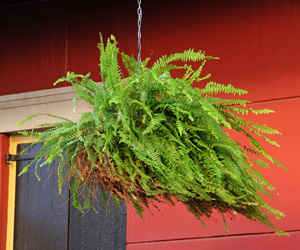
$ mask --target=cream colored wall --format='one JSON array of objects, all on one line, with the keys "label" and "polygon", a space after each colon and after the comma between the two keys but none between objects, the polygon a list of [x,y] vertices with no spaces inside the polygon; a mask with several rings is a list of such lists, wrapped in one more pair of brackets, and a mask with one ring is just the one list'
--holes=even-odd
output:
[{"label": "cream colored wall", "polygon": [[59,116],[63,116],[68,119],[75,120],[79,117],[80,113],[90,110],[90,108],[87,103],[79,100],[76,103],[76,112],[73,112],[72,100],[75,96],[74,88],[72,87],[65,87],[24,93],[0,96],[0,115],[1,119],[0,126],[0,133],[14,133],[18,131],[31,129],[42,122],[50,123],[58,121],[56,119],[45,116],[41,118],[35,118],[27,122],[20,127],[16,127],[18,123],[27,118],[28,116],[41,113],[45,113]]}]

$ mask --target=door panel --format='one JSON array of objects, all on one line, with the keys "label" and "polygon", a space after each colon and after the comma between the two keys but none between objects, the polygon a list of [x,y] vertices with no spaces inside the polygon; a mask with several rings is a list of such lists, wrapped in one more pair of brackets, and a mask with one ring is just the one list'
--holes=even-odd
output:
[{"label": "door panel", "polygon": [[[14,242],[14,249],[40,249],[45,250],[49,249],[54,250],[63,249],[67,249],[68,231],[68,214],[69,206],[68,202],[69,192],[67,187],[64,187],[62,194],[58,194],[57,179],[57,175],[53,174],[48,175],[47,171],[47,167],[39,168],[37,172],[43,181],[38,180],[35,174],[35,168],[31,167],[27,173],[17,178],[16,191],[15,225]],[[17,163],[17,173],[19,173],[33,158],[41,147],[41,145],[34,145],[33,147],[29,148],[24,156],[25,160],[22,160]],[[18,144],[18,153],[27,148],[30,144]],[[49,168],[52,169],[53,165]]]},{"label": "door panel", "polygon": [[[14,249],[55,250],[67,249],[70,250],[92,250],[96,249],[105,250],[119,250],[126,249],[126,225],[127,215],[125,203],[121,202],[121,210],[111,201],[109,207],[110,213],[101,200],[100,192],[97,192],[98,196],[98,201],[95,205],[97,213],[91,209],[84,213],[82,213],[71,205],[70,198],[70,193],[67,185],[63,186],[62,194],[58,194],[57,174],[53,170],[55,163],[49,169],[49,174],[46,166],[37,169],[37,173],[41,178],[41,182],[36,178],[34,166],[30,167],[28,172],[17,178],[16,185],[15,231],[14,234]],[[20,173],[25,166],[33,159],[41,147],[41,144],[31,146],[22,156],[21,160],[17,162],[17,173]],[[18,154],[31,144],[18,144]]]},{"label": "door panel", "polygon": [[121,205],[121,210],[113,203],[112,198],[109,207],[110,213],[102,201],[100,195],[98,197],[98,201],[95,205],[96,212],[90,208],[87,213],[82,213],[77,209],[71,205],[70,208],[70,218],[69,241],[70,249],[78,249],[82,250],[91,249],[101,249],[106,250],[111,249],[122,250],[126,250],[126,208],[123,202]]}]

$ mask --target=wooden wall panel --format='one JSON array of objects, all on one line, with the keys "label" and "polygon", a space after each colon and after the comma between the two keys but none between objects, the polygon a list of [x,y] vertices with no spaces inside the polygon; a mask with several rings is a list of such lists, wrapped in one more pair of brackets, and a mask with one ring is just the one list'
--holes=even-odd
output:
[{"label": "wooden wall panel", "polygon": [[137,22],[136,1],[92,1],[72,0],[72,4],[69,5],[68,24],[68,70],[84,74],[91,72],[93,79],[100,80],[99,75],[99,49],[96,47],[100,40],[99,37],[99,33],[101,32],[105,40],[112,34],[116,36],[118,42],[121,50],[131,55],[136,55],[137,49]]},{"label": "wooden wall panel", "polygon": [[[281,148],[266,145],[267,151],[284,164],[290,170],[287,172],[275,165],[271,168],[262,170],[263,174],[276,188],[274,192],[274,200],[268,199],[266,200],[275,207],[281,210],[286,214],[286,218],[280,221],[274,219],[273,221],[281,229],[290,231],[296,230],[300,230],[299,222],[300,218],[298,211],[300,204],[297,194],[291,190],[300,190],[300,172],[299,163],[297,156],[299,150],[297,145],[300,138],[299,130],[300,116],[300,98],[296,99],[251,105],[256,109],[264,107],[275,110],[276,114],[263,115],[255,117],[250,117],[277,129],[283,133],[283,135],[272,136],[281,146]],[[252,222],[241,216],[237,216],[235,221],[228,221],[228,234],[224,231],[223,226],[222,217],[217,214],[212,218],[206,220],[207,229],[203,228],[200,222],[195,219],[182,205],[178,204],[174,207],[165,205],[159,205],[160,211],[153,208],[153,215],[146,211],[144,218],[142,219],[137,215],[132,207],[128,208],[128,235],[127,239],[129,243],[136,242],[174,240],[195,237],[209,237],[219,235],[245,234],[271,232],[272,230],[261,224]],[[281,196],[276,196],[277,192]]]},{"label": "wooden wall panel", "polygon": [[206,65],[205,72],[212,72],[212,79],[219,82],[231,83],[239,87],[249,89],[249,100],[265,100],[300,95],[300,77],[299,73],[300,65],[300,52],[299,48],[300,40],[300,17],[299,13],[300,2],[293,0],[282,1],[278,0],[272,1],[267,0],[237,1],[223,1],[219,0],[209,1],[196,1],[188,0],[183,3],[166,1],[143,1],[143,14],[142,47],[143,57],[148,56],[153,52],[152,56],[153,60],[160,55],[191,48],[204,50],[210,55],[219,56],[221,60],[209,61]]},{"label": "wooden wall panel", "polygon": [[3,8],[0,9],[0,29],[1,33],[0,46],[0,95],[12,94],[44,89],[53,88],[53,82],[66,73],[66,17],[67,13],[66,8],[66,0],[53,0],[49,1],[42,1],[32,4]]},{"label": "wooden wall panel", "polygon": [[97,213],[91,209],[83,213],[81,212],[70,204],[69,219],[69,249],[85,249],[126,250],[126,230],[127,212],[125,204],[121,201],[121,211],[112,200],[107,208],[102,201],[100,188],[98,189],[97,196],[98,201],[94,205]]},{"label": "wooden wall panel", "polygon": [[236,236],[232,237],[222,237],[203,239],[193,239],[179,240],[160,242],[152,242],[146,243],[130,244],[127,246],[127,250],[184,250],[182,249],[197,250],[201,249],[208,250],[222,250],[226,249],[237,250],[243,249],[244,250],[276,250],[295,249],[299,248],[300,232],[294,232],[288,237],[279,237],[275,235],[267,235],[269,234],[259,235]]},{"label": "wooden wall panel", "polygon": [[[265,100],[300,95],[299,76],[298,72],[300,68],[300,51],[297,46],[300,42],[300,32],[298,28],[300,21],[298,13],[300,2],[293,0],[283,1],[279,0],[232,1],[230,3],[218,0],[212,1],[198,1],[188,0],[184,2],[164,1],[143,1],[142,44],[142,58],[151,57],[152,62],[161,55],[192,48],[205,50],[209,54],[217,56],[222,60],[209,61],[204,72],[212,72],[214,80],[227,83],[232,83],[250,91],[249,98],[253,100]],[[137,24],[136,3],[131,1],[85,1],[81,0],[63,1],[54,0],[18,7],[1,9],[0,25],[3,36],[0,42],[1,53],[0,64],[0,94],[18,93],[26,91],[52,88],[52,83],[68,70],[83,73],[91,72],[93,77],[97,80],[98,72],[99,52],[96,46],[99,41],[99,31],[106,39],[111,33],[116,36],[122,50],[131,55],[137,56]]]},{"label": "wooden wall panel", "polygon": [[[250,93],[246,98],[254,101],[273,100],[273,103],[256,104],[255,107],[268,107],[276,110],[276,114],[257,118],[262,122],[279,129],[284,135],[276,138],[281,146],[281,150],[267,146],[269,150],[291,170],[287,173],[276,167],[264,173],[277,188],[276,192],[282,194],[270,203],[284,211],[288,216],[282,221],[273,221],[281,228],[287,230],[299,230],[299,223],[300,219],[297,215],[298,202],[291,190],[299,190],[299,178],[297,156],[297,142],[299,138],[298,128],[300,109],[299,98],[300,94],[299,73],[300,63],[299,45],[300,33],[297,27],[300,23],[298,12],[300,8],[300,2],[290,0],[288,1],[235,1],[230,3],[222,1],[198,2],[188,1],[179,8],[166,2],[151,1],[144,4],[143,27],[143,57],[147,51],[153,50],[152,59],[156,58],[162,53],[168,53],[192,47],[202,49],[213,55],[219,56],[222,60],[210,61],[206,64],[205,72],[213,72],[212,79],[221,82],[233,83],[237,87],[248,89]],[[207,230],[187,212],[183,206],[176,205],[176,207],[160,206],[161,212],[153,210],[154,216],[146,212],[144,219],[140,219],[130,206],[128,210],[128,243],[150,241],[148,242],[182,239],[193,237],[207,237],[219,235],[263,233],[272,231],[261,224],[251,222],[237,215],[237,220],[228,222],[229,233],[224,233],[221,216],[207,221]]]},{"label": "wooden wall panel", "polygon": [[[208,62],[205,72],[213,72],[212,79],[219,82],[232,83],[239,87],[249,89],[249,100],[265,100],[300,95],[299,76],[298,71],[300,67],[300,50],[296,49],[300,43],[300,32],[298,28],[300,21],[298,13],[300,3],[292,0],[281,2],[283,1],[234,1],[230,3],[222,1],[196,1],[188,0],[183,4],[175,1],[143,1],[142,44],[142,58],[151,57],[152,62],[162,55],[193,48],[205,51],[222,59]],[[122,1],[117,4],[113,2],[85,2],[78,0],[72,3],[69,8],[68,27],[68,70],[85,73],[92,72],[92,77],[97,77],[99,70],[97,64],[99,60],[99,54],[96,45],[99,41],[98,33],[102,32],[105,38],[114,33],[119,42],[121,50],[136,56],[136,39],[137,23],[136,6],[132,2]],[[290,87],[282,87],[284,82]]]},{"label": "wooden wall panel", "polygon": [[[14,249],[18,250],[25,249],[43,249],[47,250],[68,249],[68,220],[69,206],[68,202],[69,198],[69,190],[66,184],[63,188],[61,194],[59,194],[58,185],[58,177],[54,170],[56,163],[49,165],[49,173],[46,166],[37,168],[37,173],[43,181],[39,181],[36,176],[34,167],[30,167],[27,173],[17,178],[16,191],[15,221],[14,240]],[[18,154],[27,148],[26,153],[22,155],[21,161],[17,161],[17,175],[31,162],[39,151],[42,145],[38,144],[28,148],[30,144],[18,144]]]},{"label": "wooden wall panel", "polygon": [[[111,200],[108,209],[101,200],[101,193],[99,189],[97,193],[98,202],[94,203],[97,213],[91,209],[83,213],[71,205],[72,199],[69,188],[67,184],[63,185],[61,194],[59,194],[58,185],[58,176],[56,170],[59,159],[48,167],[42,166],[42,161],[37,168],[37,174],[41,177],[41,182],[36,178],[34,166],[30,166],[27,172],[17,178],[16,185],[16,194],[14,244],[13,248],[17,250],[22,249],[41,249],[49,250],[70,249],[74,250],[79,249],[111,249],[126,250],[126,231],[127,211],[124,203],[120,201],[121,211]],[[28,148],[29,144],[18,144],[18,153],[26,149],[26,152],[22,155],[17,163],[17,174],[33,160],[41,148],[42,144],[37,144]]]}]

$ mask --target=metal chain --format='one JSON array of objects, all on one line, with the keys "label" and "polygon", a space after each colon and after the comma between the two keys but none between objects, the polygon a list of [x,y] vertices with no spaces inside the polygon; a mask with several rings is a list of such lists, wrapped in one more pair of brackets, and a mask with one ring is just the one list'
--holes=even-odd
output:
[{"label": "metal chain", "polygon": [[138,6],[137,12],[138,16],[138,23],[137,21],[138,27],[138,35],[137,33],[138,39],[138,61],[140,66],[142,61],[141,58],[141,29],[142,19],[142,15],[141,0],[137,0]]}]

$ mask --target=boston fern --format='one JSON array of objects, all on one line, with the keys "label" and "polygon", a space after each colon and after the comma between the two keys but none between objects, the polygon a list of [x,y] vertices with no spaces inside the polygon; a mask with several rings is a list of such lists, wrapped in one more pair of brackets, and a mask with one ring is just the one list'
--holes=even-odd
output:
[{"label": "boston fern", "polygon": [[[77,94],[73,101],[74,107],[77,98],[88,102],[92,108],[91,112],[82,113],[77,122],[57,116],[58,122],[53,124],[39,124],[50,129],[41,132],[35,131],[22,133],[38,136],[35,144],[43,142],[42,148],[32,163],[36,167],[50,164],[59,157],[57,168],[60,190],[65,182],[69,183],[73,198],[73,205],[82,210],[91,207],[94,201],[94,193],[97,187],[110,192],[103,192],[102,197],[104,202],[108,202],[108,194],[117,202],[122,199],[131,204],[141,216],[144,209],[156,202],[181,202],[199,220],[212,215],[213,211],[231,215],[239,213],[253,221],[258,221],[272,228],[279,234],[286,234],[271,223],[267,214],[273,214],[278,220],[285,214],[271,207],[261,198],[261,194],[269,196],[274,187],[262,176],[256,167],[269,167],[268,161],[284,167],[268,154],[255,137],[259,136],[273,145],[278,145],[263,134],[280,134],[277,130],[244,119],[241,115],[251,112],[255,114],[266,114],[274,112],[268,109],[256,110],[246,107],[247,101],[243,100],[218,98],[217,94],[222,93],[243,95],[248,91],[210,81],[202,88],[193,88],[192,84],[203,80],[207,82],[210,75],[202,77],[201,73],[206,60],[214,58],[201,51],[188,50],[183,52],[161,57],[151,67],[147,67],[148,59],[140,64],[133,58],[122,52],[122,60],[129,77],[123,77],[118,62],[119,50],[115,39],[112,35],[105,45],[102,39],[99,45],[101,56],[99,65],[102,82],[95,82],[87,75],[80,75],[69,72],[66,77],[60,79],[54,84],[65,81],[73,85]],[[245,136],[250,142],[251,146],[242,145],[229,137],[229,130],[234,130]],[[185,62],[202,62],[201,66],[195,70]],[[176,78],[171,76],[170,70],[180,70],[183,76]],[[28,117],[24,122],[42,114]],[[28,170],[28,165],[21,173]],[[184,62],[178,66],[177,61]]]}]

